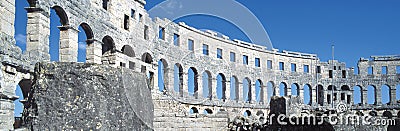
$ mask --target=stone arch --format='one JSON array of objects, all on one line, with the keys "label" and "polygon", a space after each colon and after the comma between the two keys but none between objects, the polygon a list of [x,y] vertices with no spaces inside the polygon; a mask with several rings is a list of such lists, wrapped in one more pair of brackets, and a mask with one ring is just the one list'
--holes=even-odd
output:
[{"label": "stone arch", "polygon": [[363,104],[363,95],[362,91],[363,91],[361,86],[359,85],[357,85],[353,87],[353,100],[354,104],[359,104],[359,105]]},{"label": "stone arch", "polygon": [[81,26],[87,38],[87,41],[85,41],[89,44],[93,42],[94,38],[93,30],[92,29],[89,25],[89,24],[83,22],[83,23],[80,24],[80,28]]},{"label": "stone arch", "polygon": [[142,57],[142,61],[148,64],[151,64],[153,61],[153,57],[149,54],[151,53],[147,53],[147,52],[143,54]]},{"label": "stone arch", "polygon": [[199,112],[197,108],[196,107],[192,107],[191,109],[190,107],[189,114],[198,114]]},{"label": "stone arch", "polygon": [[199,77],[197,69],[193,67],[190,67],[188,70],[188,79],[187,83],[188,81],[187,87],[188,85],[188,91],[190,96],[194,96],[194,97],[198,98],[198,75]]},{"label": "stone arch", "polygon": [[324,105],[324,93],[325,93],[324,89],[322,85],[317,85],[316,89],[318,90],[316,92],[318,93],[316,95],[317,103],[322,106]]},{"label": "stone arch", "polygon": [[350,87],[347,85],[342,85],[341,88],[340,96],[340,100],[343,101],[348,104],[351,104],[351,97],[350,92],[351,94]]},{"label": "stone arch", "polygon": [[382,115],[384,117],[389,118],[389,119],[393,117],[393,114],[389,111],[384,111]]},{"label": "stone arch", "polygon": [[247,117],[253,116],[252,115],[251,111],[247,110],[246,111],[245,110],[243,114],[246,118]]},{"label": "stone arch", "polygon": [[205,109],[204,110],[204,114],[213,114],[213,110],[209,109],[211,108],[207,108]]},{"label": "stone arch", "polygon": [[115,53],[116,50],[114,41],[111,37],[107,35],[108,36],[105,36],[102,40],[103,44],[102,45],[102,53],[103,55],[107,53]]},{"label": "stone arch", "polygon": [[264,102],[264,87],[263,82],[259,79],[257,79],[255,83],[255,92],[254,90],[255,94],[255,97],[257,102]]},{"label": "stone arch", "polygon": [[281,82],[279,85],[279,95],[282,96],[288,96],[288,88],[286,83],[285,82]]},{"label": "stone arch", "polygon": [[327,88],[327,93],[326,91],[327,95],[327,100],[325,101],[329,104],[331,104],[331,103],[336,101],[337,99],[337,93],[336,93],[338,90],[336,86],[334,85],[329,85]]},{"label": "stone arch", "polygon": [[64,9],[61,7],[57,5],[55,6],[53,6],[52,9],[54,9],[56,13],[60,19],[60,22],[62,26],[64,26],[69,25],[69,21],[68,16]]},{"label": "stone arch", "polygon": [[219,73],[216,78],[216,83],[217,81],[216,86],[217,86],[216,89],[217,94],[216,94],[218,99],[220,99],[225,100],[226,98],[226,78],[224,74],[220,73]]},{"label": "stone arch", "polygon": [[243,80],[242,84],[243,88],[243,95],[242,93],[243,97],[243,100],[246,102],[250,102],[252,100],[252,96],[251,91],[252,93],[251,88],[251,80],[247,77],[246,76]]},{"label": "stone arch", "polygon": [[210,98],[211,100],[212,96],[212,77],[211,72],[206,70],[206,72],[205,70],[202,74],[202,78],[203,84],[202,82],[203,88],[203,97],[208,98]]},{"label": "stone arch", "polygon": [[164,59],[160,59],[158,63],[158,81],[159,91],[163,91],[167,90],[168,92],[169,88],[168,90],[169,83],[169,79],[168,74],[169,70],[167,61]]},{"label": "stone arch", "polygon": [[270,103],[270,101],[272,97],[272,96],[276,96],[275,92],[274,88],[275,89],[274,85],[275,85],[273,81],[270,81],[266,84],[267,88],[266,86],[267,90],[267,95],[266,93],[267,97],[267,102]]},{"label": "stone arch", "polygon": [[312,92],[311,85],[307,84],[305,84],[303,88],[304,92],[303,93],[304,100],[304,104],[311,105],[312,103],[312,99],[311,101],[312,97]]},{"label": "stone arch", "polygon": [[259,116],[264,116],[264,112],[260,110],[258,111],[257,111],[256,115]]},{"label": "stone arch", "polygon": [[235,100],[238,101],[239,99],[239,84],[238,79],[237,77],[233,75],[230,80],[230,86],[231,96],[230,94],[231,100]]},{"label": "stone arch", "polygon": [[291,86],[291,95],[294,96],[299,96],[300,92],[300,91],[299,87],[300,88],[299,84],[295,83],[294,82]]},{"label": "stone arch", "polygon": [[130,45],[124,45],[121,50],[123,54],[125,54],[127,56],[131,57],[135,57],[135,53],[133,49]]},{"label": "stone arch", "polygon": [[[32,80],[28,79],[23,79],[16,85],[15,92],[16,93],[15,95],[19,97],[18,99],[14,101],[15,106],[14,109],[14,115],[17,115],[17,117],[23,117],[27,115],[28,114],[23,114],[23,110],[25,110],[25,106],[27,106],[23,104],[22,101],[27,101],[28,99],[29,94],[32,87]],[[21,116],[18,115],[20,114]]]},{"label": "stone arch", "polygon": [[367,88],[367,103],[370,104],[375,104],[377,103],[376,98],[377,98],[376,93],[376,86],[374,85],[369,85]]},{"label": "stone arch", "polygon": [[392,98],[391,97],[391,88],[390,86],[385,84],[386,85],[382,85],[381,90],[381,103],[384,104],[390,104]]},{"label": "stone arch", "polygon": [[181,65],[182,64],[176,63],[174,66],[174,88],[175,92],[178,92],[180,97],[183,97],[183,69]]},{"label": "stone arch", "polygon": [[[93,32],[90,26],[86,23],[81,23],[78,28],[79,32],[78,33],[78,62],[86,62],[87,60],[91,62],[94,62],[94,57],[96,57],[97,56],[93,53],[96,51],[94,51],[95,49],[92,44],[94,40],[94,37]],[[87,48],[88,46],[92,46],[91,48]],[[91,59],[93,60],[88,60]]]}]

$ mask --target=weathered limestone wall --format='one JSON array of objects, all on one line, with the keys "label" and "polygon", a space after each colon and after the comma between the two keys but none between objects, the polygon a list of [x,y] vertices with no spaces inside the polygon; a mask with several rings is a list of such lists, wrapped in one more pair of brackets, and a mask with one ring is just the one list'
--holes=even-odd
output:
[{"label": "weathered limestone wall", "polygon": [[124,68],[115,68],[105,65],[100,65],[73,63],[43,63],[37,65],[35,71],[36,78],[29,101],[30,105],[29,112],[33,118],[31,123],[34,130],[153,130],[153,105],[151,95],[147,83],[146,77],[140,74]]}]

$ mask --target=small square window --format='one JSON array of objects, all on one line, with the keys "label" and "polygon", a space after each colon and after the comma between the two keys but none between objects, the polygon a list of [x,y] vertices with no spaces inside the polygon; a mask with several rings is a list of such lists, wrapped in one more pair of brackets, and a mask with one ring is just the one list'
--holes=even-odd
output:
[{"label": "small square window", "polygon": [[180,40],[180,36],[179,35],[174,33],[174,45],[179,46]]},{"label": "small square window", "polygon": [[267,60],[267,69],[272,69],[273,65],[272,67],[272,60]]},{"label": "small square window", "polygon": [[388,74],[387,70],[387,66],[382,66],[382,74],[386,75],[387,74]]},{"label": "small square window", "polygon": [[309,65],[304,65],[303,70],[304,68],[304,73],[309,73]]},{"label": "small square window", "polygon": [[230,52],[230,61],[232,62],[236,62],[236,57],[234,52]]},{"label": "small square window", "polygon": [[194,51],[194,41],[190,39],[188,39],[188,50],[193,51]]},{"label": "small square window", "polygon": [[222,59],[223,59],[222,54],[223,56],[222,52],[222,49],[218,48],[217,49],[217,58]]},{"label": "small square window", "polygon": [[296,68],[296,64],[292,63],[291,64],[291,70],[292,72],[296,72],[297,71]]},{"label": "small square window", "polygon": [[248,65],[248,56],[247,55],[243,55],[243,63],[244,65]]},{"label": "small square window", "polygon": [[284,62],[279,62],[279,70],[284,70]]},{"label": "small square window", "polygon": [[368,67],[368,75],[372,75],[373,73],[373,67]]},{"label": "small square window", "polygon": [[204,44],[203,45],[203,54],[205,55],[209,55],[209,49],[208,45]]},{"label": "small square window", "polygon": [[260,58],[255,58],[255,65],[256,67],[260,67]]}]

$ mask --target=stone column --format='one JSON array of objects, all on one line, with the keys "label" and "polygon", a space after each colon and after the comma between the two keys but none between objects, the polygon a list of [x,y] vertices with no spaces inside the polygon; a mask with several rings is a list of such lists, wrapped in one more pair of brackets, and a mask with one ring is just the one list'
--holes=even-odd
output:
[{"label": "stone column", "polygon": [[182,80],[183,84],[182,82],[183,86],[182,88],[183,90],[183,97],[189,97],[190,96],[189,93],[189,89],[188,85],[189,87],[188,82],[188,72],[183,72],[182,78],[183,76],[183,82]]},{"label": "stone column", "polygon": [[238,79],[237,83],[239,87],[238,90],[238,94],[237,92],[238,96],[238,102],[244,102],[243,91],[244,93],[243,88],[243,81],[239,81]]},{"label": "stone column", "polygon": [[367,105],[368,104],[367,95],[368,93],[366,88],[368,87],[364,88],[362,91],[362,99],[363,97],[362,102],[363,105]]},{"label": "stone column", "polygon": [[250,84],[249,91],[252,91],[250,93],[251,97],[251,101],[249,102],[254,103],[258,102],[257,101],[256,96],[256,90],[255,81],[254,84]]},{"label": "stone column", "polygon": [[264,103],[265,105],[269,103],[268,92],[272,92],[268,90],[268,86],[266,85],[262,88],[264,88],[263,91]]},{"label": "stone column", "polygon": [[203,86],[203,75],[199,74],[198,75],[197,80],[198,88],[197,93],[197,97],[198,99],[202,99],[203,97],[203,89],[204,91]]},{"label": "stone column", "polygon": [[27,42],[26,51],[28,55],[29,53],[30,60],[35,62],[44,61],[50,61],[49,47],[50,25],[50,16],[48,12],[46,12],[39,8],[32,7],[28,7],[24,9],[28,10],[27,11],[27,24],[26,28],[27,34]]},{"label": "stone column", "polygon": [[272,94],[276,94],[273,96],[280,96],[280,89],[279,85],[280,84],[274,86],[274,93]]},{"label": "stone column", "polygon": [[168,82],[164,83],[165,88],[168,92],[173,93],[174,91],[174,76],[175,78],[174,73],[173,67],[171,70],[171,68],[167,68],[167,70],[165,70],[167,75],[171,77],[169,77],[163,78],[166,80],[163,80]]},{"label": "stone column", "polygon": [[86,43],[87,41],[86,56],[86,62],[88,63],[92,63],[101,64],[102,48],[102,42],[101,42],[97,40],[91,39],[93,40],[87,40]]},{"label": "stone column", "polygon": [[376,93],[375,91],[375,97],[376,97],[375,99],[376,103],[375,101],[376,105],[382,105],[381,89],[382,86],[378,86],[380,87],[376,87],[375,89]]},{"label": "stone column", "polygon": [[318,94],[317,89],[312,87],[310,87],[311,93],[310,91],[311,95],[310,94],[311,98],[310,96],[311,105],[315,105],[318,104],[317,100]]},{"label": "stone column", "polygon": [[396,85],[390,85],[391,89],[390,87],[390,104],[393,105],[397,103],[396,100]]},{"label": "stone column", "polygon": [[2,0],[1,4],[3,5],[1,6],[0,11],[1,15],[0,20],[1,23],[0,28],[0,32],[3,33],[4,33],[10,36],[14,36],[14,32],[15,32],[14,28],[15,14],[15,0]]},{"label": "stone column", "polygon": [[59,57],[60,62],[75,62],[77,61],[78,53],[78,36],[79,30],[72,28],[74,27],[66,26],[60,26],[58,27],[60,30],[60,53]]},{"label": "stone column", "polygon": [[225,97],[226,95],[225,100],[226,101],[230,101],[232,96],[231,91],[230,81],[225,81],[225,90],[226,88],[225,93]]},{"label": "stone column", "polygon": [[213,86],[209,87],[212,89],[212,93],[211,91],[212,95],[211,93],[212,99],[216,100],[217,98],[218,100],[217,93],[217,76],[214,78],[212,78],[212,84],[211,85]]},{"label": "stone column", "polygon": [[[15,68],[8,67],[4,67],[4,66],[0,64],[0,130],[13,130],[14,118],[14,101],[19,98],[16,96],[15,91],[19,81],[20,81],[21,77],[16,71]],[[8,73],[8,72],[12,72],[13,73]]]},{"label": "stone column", "polygon": [[292,95],[291,86],[292,85],[287,85],[286,90],[286,96],[291,96]]},{"label": "stone column", "polygon": [[[297,93],[299,94],[297,94],[300,98],[302,101],[303,104],[304,102],[304,86],[302,87],[298,87],[298,92]],[[311,98],[310,97],[310,99],[311,99]]]}]

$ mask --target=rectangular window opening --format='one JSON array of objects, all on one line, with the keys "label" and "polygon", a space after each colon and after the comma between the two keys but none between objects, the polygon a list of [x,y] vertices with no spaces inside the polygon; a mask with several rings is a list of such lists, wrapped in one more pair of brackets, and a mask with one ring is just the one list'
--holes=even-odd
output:
[{"label": "rectangular window opening", "polygon": [[291,70],[292,72],[296,72],[296,64],[292,63],[291,64]]},{"label": "rectangular window opening", "polygon": [[236,57],[234,52],[230,52],[230,61],[232,62],[236,62]]},{"label": "rectangular window opening", "polygon": [[148,36],[149,28],[146,24],[144,27],[144,39],[147,40],[148,40],[149,37]]},{"label": "rectangular window opening", "polygon": [[124,28],[125,30],[129,30],[129,19],[130,19],[128,15],[124,15]]},{"label": "rectangular window opening", "polygon": [[309,73],[309,65],[304,65],[303,70],[304,68],[304,73]]},{"label": "rectangular window opening", "polygon": [[135,65],[135,63],[130,61],[129,62],[129,69],[134,69]]},{"label": "rectangular window opening", "polygon": [[243,55],[243,63],[244,65],[248,65],[248,56],[247,55]]},{"label": "rectangular window opening", "polygon": [[255,58],[255,65],[256,67],[260,67],[260,58]]},{"label": "rectangular window opening", "polygon": [[218,48],[217,49],[217,58],[222,59],[223,59],[222,56],[222,49]]},{"label": "rectangular window opening", "polygon": [[165,40],[165,28],[161,27],[159,27],[159,39]]},{"label": "rectangular window opening", "polygon": [[267,69],[272,69],[273,65],[272,67],[272,60],[267,60]]},{"label": "rectangular window opening", "polygon": [[188,50],[193,51],[194,51],[194,40],[190,39],[188,39]]},{"label": "rectangular window opening", "polygon": [[333,70],[329,70],[329,78],[333,78]]},{"label": "rectangular window opening", "polygon": [[347,75],[346,72],[347,74],[346,70],[342,70],[342,78],[346,78]]},{"label": "rectangular window opening", "polygon": [[209,46],[205,44],[203,44],[203,54],[205,55],[209,55]]},{"label": "rectangular window opening", "polygon": [[131,9],[131,18],[134,19],[135,19],[135,10],[133,9]]},{"label": "rectangular window opening", "polygon": [[175,33],[174,34],[174,45],[179,46],[180,40],[180,35],[179,35]]},{"label": "rectangular window opening", "polygon": [[139,14],[139,22],[140,22],[144,21],[141,19],[143,19],[143,15],[141,14]]},{"label": "rectangular window opening", "polygon": [[368,67],[368,75],[373,75],[373,67]]},{"label": "rectangular window opening", "polygon": [[383,75],[387,75],[388,74],[388,70],[387,66],[382,66],[382,73]]},{"label": "rectangular window opening", "polygon": [[321,73],[321,66],[317,66],[316,73]]},{"label": "rectangular window opening", "polygon": [[279,70],[282,70],[283,72],[284,68],[284,62],[279,62]]}]

